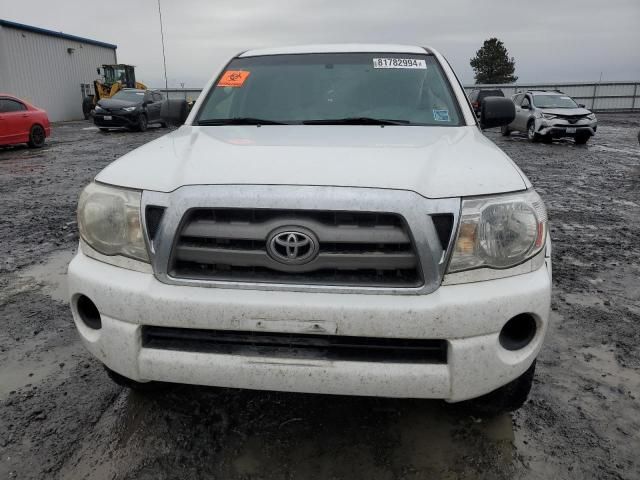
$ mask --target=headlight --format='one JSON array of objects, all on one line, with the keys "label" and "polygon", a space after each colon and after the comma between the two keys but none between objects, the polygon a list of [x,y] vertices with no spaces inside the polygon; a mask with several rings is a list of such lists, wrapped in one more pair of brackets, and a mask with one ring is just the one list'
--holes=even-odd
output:
[{"label": "headlight", "polygon": [[133,107],[124,107],[123,110],[127,112],[132,112],[132,111],[136,110],[137,107],[135,106],[131,106]]},{"label": "headlight", "polygon": [[586,118],[593,121],[594,120],[596,120],[596,115],[592,113],[588,115],[587,116]]},{"label": "headlight", "polygon": [[516,266],[536,255],[544,248],[547,234],[547,213],[543,202],[535,191],[531,190],[524,193],[467,199],[463,200],[460,224],[453,254],[446,273],[450,273],[479,268],[505,269]]},{"label": "headlight", "polygon": [[101,113],[105,111],[103,108],[98,105],[96,105],[94,111],[98,113]]},{"label": "headlight", "polygon": [[97,251],[105,255],[122,255],[147,262],[149,261],[148,255],[143,236],[140,217],[141,191],[128,190],[91,183],[83,191],[80,196],[78,208],[78,224],[81,237],[88,244]]},{"label": "headlight", "polygon": [[549,120],[556,119],[557,117],[556,115],[543,113],[542,116],[544,118]]}]

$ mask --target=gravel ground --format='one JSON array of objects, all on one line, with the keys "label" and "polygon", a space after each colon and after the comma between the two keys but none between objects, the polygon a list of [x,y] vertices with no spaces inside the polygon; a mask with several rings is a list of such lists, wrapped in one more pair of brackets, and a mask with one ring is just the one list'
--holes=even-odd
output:
[{"label": "gravel ground", "polygon": [[550,212],[554,268],[553,322],[540,357],[531,399],[519,412],[489,420],[476,419],[460,409],[439,402],[307,395],[180,387],[152,395],[131,393],[111,384],[101,368],[80,346],[65,300],[64,274],[77,242],[75,208],[79,191],[106,163],[167,131],[154,128],[143,134],[123,132],[99,133],[87,121],[55,124],[52,138],[43,150],[20,148],[0,149],[0,441],[0,479],[147,479],[246,478],[489,479],[640,478],[640,240],[640,149],[637,142],[640,115],[600,115],[598,135],[585,146],[575,146],[571,140],[535,145],[518,136],[503,138],[495,130],[486,133],[521,166],[546,201]]}]

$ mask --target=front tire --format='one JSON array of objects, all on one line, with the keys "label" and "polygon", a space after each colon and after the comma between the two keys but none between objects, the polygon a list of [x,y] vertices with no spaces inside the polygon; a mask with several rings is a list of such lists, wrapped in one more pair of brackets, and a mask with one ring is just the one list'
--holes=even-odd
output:
[{"label": "front tire", "polygon": [[82,107],[84,119],[87,120],[91,118],[94,108],[93,101],[93,97],[88,96],[83,99]]},{"label": "front tire", "polygon": [[579,145],[585,144],[587,143],[591,136],[589,135],[577,135],[574,140],[576,144],[581,144]]},{"label": "front tire", "polygon": [[31,129],[29,136],[28,146],[32,148],[40,148],[44,146],[46,137],[46,133],[44,129],[41,125],[34,125]]},{"label": "front tire", "polygon": [[142,113],[144,114],[140,114],[136,127],[137,130],[141,132],[145,132],[147,130],[148,126],[148,120],[146,114]]},{"label": "front tire", "polygon": [[138,382],[122,375],[104,366],[106,372],[110,379],[115,383],[120,386],[136,391],[145,392],[159,390],[163,385],[162,383],[154,382]]},{"label": "front tire", "polygon": [[507,384],[489,393],[477,398],[462,403],[461,406],[467,408],[471,413],[481,417],[493,417],[503,413],[511,412],[516,410],[523,406],[527,399],[531,389],[535,372],[536,360],[534,360],[531,366],[519,377]]},{"label": "front tire", "polygon": [[536,142],[538,141],[540,137],[538,133],[536,133],[535,128],[535,122],[531,119],[527,125],[527,138],[532,142]]}]

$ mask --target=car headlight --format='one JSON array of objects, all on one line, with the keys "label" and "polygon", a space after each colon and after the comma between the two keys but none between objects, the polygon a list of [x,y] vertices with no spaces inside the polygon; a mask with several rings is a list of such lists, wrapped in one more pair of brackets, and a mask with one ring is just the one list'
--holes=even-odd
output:
[{"label": "car headlight", "polygon": [[137,107],[136,106],[133,106],[129,107],[124,107],[123,110],[127,112],[131,112],[136,110]]},{"label": "car headlight", "polygon": [[140,217],[141,195],[140,191],[122,189],[94,183],[90,183],[83,191],[80,196],[78,208],[78,224],[81,238],[96,251],[108,256],[121,255],[148,262],[149,258],[144,240]]},{"label": "car headlight", "polygon": [[451,273],[480,268],[504,269],[516,266],[535,256],[544,248],[547,234],[547,215],[545,206],[538,194],[531,189],[523,193],[467,199],[463,200],[460,224],[454,250],[447,271]]},{"label": "car headlight", "polygon": [[544,118],[550,120],[556,119],[557,117],[556,115],[543,113],[542,116]]},{"label": "car headlight", "polygon": [[588,115],[587,116],[586,118],[593,121],[594,120],[596,120],[596,115],[592,113]]},{"label": "car headlight", "polygon": [[96,105],[94,111],[98,113],[101,113],[105,111],[103,108],[98,105]]}]

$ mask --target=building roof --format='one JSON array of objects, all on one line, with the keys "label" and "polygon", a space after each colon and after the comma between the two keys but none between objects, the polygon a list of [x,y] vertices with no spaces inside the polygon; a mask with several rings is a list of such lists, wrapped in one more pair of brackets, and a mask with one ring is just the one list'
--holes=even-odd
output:
[{"label": "building roof", "polygon": [[0,19],[0,26],[4,26],[12,28],[55,37],[79,42],[98,46],[113,49],[117,49],[117,45],[77,36],[32,26],[6,20]]},{"label": "building roof", "polygon": [[430,53],[431,49],[424,47],[403,45],[385,44],[322,44],[318,45],[308,45],[270,48],[251,50],[242,53],[239,57],[246,57],[270,55],[295,54],[324,53],[367,53],[371,52],[380,53],[400,53],[419,54]]}]

